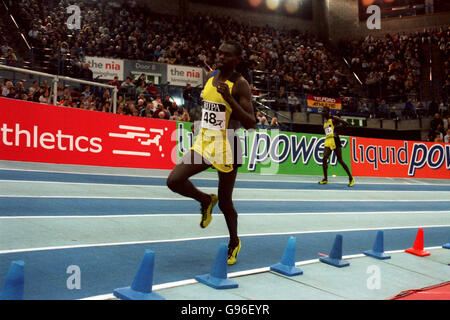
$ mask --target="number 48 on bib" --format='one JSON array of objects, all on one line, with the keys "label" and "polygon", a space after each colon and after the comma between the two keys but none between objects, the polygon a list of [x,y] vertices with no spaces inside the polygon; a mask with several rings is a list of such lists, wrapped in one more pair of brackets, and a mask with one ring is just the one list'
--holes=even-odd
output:
[{"label": "number 48 on bib", "polygon": [[214,130],[225,130],[226,128],[226,112],[214,111],[202,109],[202,120],[201,124],[202,128],[204,128]]}]

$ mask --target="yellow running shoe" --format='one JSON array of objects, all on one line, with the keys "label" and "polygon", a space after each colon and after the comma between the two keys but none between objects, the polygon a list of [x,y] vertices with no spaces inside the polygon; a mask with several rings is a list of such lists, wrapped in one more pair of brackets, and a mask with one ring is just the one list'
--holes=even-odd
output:
[{"label": "yellow running shoe", "polygon": [[354,178],[352,178],[348,185],[349,187],[353,187],[355,181]]},{"label": "yellow running shoe", "polygon": [[328,182],[328,181],[324,179],[318,182],[320,184],[327,184]]},{"label": "yellow running shoe", "polygon": [[228,247],[228,258],[227,263],[228,265],[232,265],[236,263],[236,260],[238,255],[241,248],[241,241],[239,238],[239,242],[237,246],[233,248]]},{"label": "yellow running shoe", "polygon": [[206,228],[210,223],[212,219],[212,211],[214,207],[217,203],[218,201],[218,196],[214,194],[210,194],[211,200],[211,201],[208,207],[206,208],[201,207],[201,219],[200,224],[201,228]]}]

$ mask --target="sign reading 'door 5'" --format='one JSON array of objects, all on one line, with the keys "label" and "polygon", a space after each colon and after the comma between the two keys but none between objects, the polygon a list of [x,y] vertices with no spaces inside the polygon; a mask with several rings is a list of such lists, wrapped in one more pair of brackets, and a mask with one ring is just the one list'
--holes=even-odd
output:
[{"label": "sign reading 'door 5'", "polygon": [[171,85],[178,86],[185,86],[189,83],[192,87],[201,86],[203,85],[203,69],[194,67],[176,65],[172,65],[168,64],[167,67],[167,80]]},{"label": "sign reading 'door 5'", "polygon": [[106,80],[113,80],[115,76],[118,76],[119,80],[122,81],[124,80],[124,60],[111,58],[104,58],[98,57],[86,56],[85,61],[89,63],[89,66],[93,73],[94,80],[96,78]]},{"label": "sign reading 'door 5'", "polygon": [[166,74],[167,72],[167,68],[166,64],[148,61],[134,60],[124,60],[124,75],[125,77],[129,76],[138,77],[142,74],[146,74],[147,81],[150,81],[157,85],[167,83],[167,78]]}]

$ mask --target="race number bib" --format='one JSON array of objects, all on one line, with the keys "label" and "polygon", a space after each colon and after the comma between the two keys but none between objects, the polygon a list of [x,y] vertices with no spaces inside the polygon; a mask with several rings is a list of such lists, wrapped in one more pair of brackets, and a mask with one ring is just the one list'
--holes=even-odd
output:
[{"label": "race number bib", "polygon": [[334,135],[333,134],[333,128],[331,127],[325,127],[325,132],[326,136]]},{"label": "race number bib", "polygon": [[202,109],[202,116],[201,127],[204,128],[214,130],[225,130],[226,128],[226,112],[216,111],[214,111]]}]

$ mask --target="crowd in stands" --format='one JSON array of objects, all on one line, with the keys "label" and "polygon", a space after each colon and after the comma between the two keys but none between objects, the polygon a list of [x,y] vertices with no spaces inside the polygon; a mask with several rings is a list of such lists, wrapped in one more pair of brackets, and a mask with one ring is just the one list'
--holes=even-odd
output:
[{"label": "crowd in stands", "polygon": [[438,107],[435,103],[430,109],[430,111],[433,115],[430,125],[430,130],[428,136],[428,141],[441,142],[450,143],[450,110],[448,109],[450,88],[450,26],[447,30],[441,29],[432,35],[434,40],[438,45],[441,61],[441,73],[440,75],[443,81],[443,85],[440,92],[441,103]]},{"label": "crowd in stands", "polygon": [[261,88],[276,91],[283,87],[288,91],[313,93],[317,95],[337,96],[349,90],[346,72],[336,61],[324,45],[318,41],[314,35],[293,30],[279,30],[268,26],[264,27],[252,26],[238,22],[228,17],[209,16],[198,14],[181,21],[177,16],[156,14],[148,9],[126,6],[119,7],[101,2],[79,1],[82,25],[80,30],[68,30],[66,25],[68,1],[62,0],[50,10],[44,3],[50,1],[34,0],[21,0],[16,3],[18,14],[27,26],[31,44],[36,47],[49,47],[64,54],[69,53],[77,63],[83,56],[97,56],[152,61],[165,63],[205,67],[205,64],[214,68],[217,50],[221,41],[230,38],[240,41],[244,50],[243,74],[249,75],[247,69],[254,69],[263,72]]},{"label": "crowd in stands", "polygon": [[437,142],[444,142],[449,143],[450,141],[450,125],[449,127],[450,121],[450,114],[446,114],[442,117],[439,113],[436,113],[430,123],[430,130],[427,139],[428,141]]},{"label": "crowd in stands", "polygon": [[278,121],[277,117],[272,117],[269,124],[267,117],[260,112],[258,111],[256,114],[256,119],[257,123],[256,126],[258,129],[262,129],[271,130],[271,129],[280,130],[280,125],[278,122]]},{"label": "crowd in stands", "polygon": [[251,69],[263,72],[261,76],[261,88],[268,88],[273,95],[281,91],[287,96],[291,91],[331,97],[337,97],[350,92],[347,74],[322,43],[318,42],[315,36],[305,33],[292,32],[288,33],[271,30],[270,34],[258,33],[252,33],[246,45],[248,52],[248,62]]},{"label": "crowd in stands", "polygon": [[436,39],[439,49],[442,65],[441,73],[443,84],[441,92],[441,100],[445,102],[447,105],[450,104],[450,27],[446,30],[440,30],[440,32],[436,34]]},{"label": "crowd in stands", "polygon": [[366,86],[369,92],[369,96],[376,97],[381,94],[386,97],[391,96],[417,96],[420,85],[421,67],[424,62],[424,56],[422,50],[422,45],[428,35],[424,33],[417,32],[412,34],[408,34],[404,33],[392,35],[388,34],[383,38],[376,38],[370,35],[363,39],[351,41],[342,41],[339,46],[343,49],[346,58],[353,69],[359,76],[361,80]]},{"label": "crowd in stands", "polygon": [[440,96],[441,104],[438,106],[436,102],[433,101],[429,109],[430,114],[432,114],[433,118],[430,123],[430,130],[428,136],[428,141],[441,142],[450,143],[450,110],[447,108],[450,102],[449,98],[450,90],[450,27],[446,29],[441,29],[430,36],[432,36],[432,41],[436,42],[438,46],[441,60],[441,73],[440,75],[443,82],[443,85],[440,91]]},{"label": "crowd in stands", "polygon": [[6,65],[15,65],[15,64],[18,60],[13,48],[8,45],[7,42],[3,42],[0,46],[0,59],[4,61]]},{"label": "crowd in stands", "polygon": [[[33,47],[49,48],[53,50],[51,62],[66,56],[74,67],[72,76],[92,80],[92,74],[87,63],[82,62],[84,56],[96,56],[132,59],[204,67],[215,67],[216,54],[221,41],[229,39],[238,40],[243,46],[244,61],[240,69],[251,84],[253,95],[266,98],[273,109],[293,112],[304,111],[304,94],[341,98],[343,113],[368,117],[388,119],[410,119],[440,113],[443,117],[448,109],[448,95],[450,87],[449,66],[450,29],[426,30],[410,34],[400,33],[379,38],[369,36],[359,41],[341,42],[338,47],[369,90],[368,98],[355,97],[348,78],[350,73],[332,52],[313,35],[306,32],[248,25],[226,17],[199,14],[183,19],[173,15],[156,14],[147,8],[86,0],[78,0],[82,22],[79,30],[69,30],[66,24],[68,16],[66,9],[71,3],[66,0],[18,0],[13,3],[13,8]],[[129,76],[125,81],[112,80],[108,83],[117,86],[119,93],[118,112],[122,114],[162,116],[166,118],[184,116],[186,109],[176,112],[167,102],[164,113],[158,112],[157,105],[164,105],[165,98],[161,99],[160,91],[154,84],[146,82],[144,78],[135,80]],[[442,58],[443,85],[440,100],[425,106],[419,99],[421,68],[424,62],[422,46],[427,41],[434,41],[438,44]],[[97,90],[89,95],[84,88],[71,90],[69,96],[60,100],[64,87],[57,92],[58,104],[98,110],[109,110],[112,103]],[[28,95],[15,92],[8,94],[24,99],[40,102],[47,100],[51,94],[48,84]],[[0,54],[11,56],[10,49],[5,42],[0,48]],[[390,99],[394,96],[401,96],[403,100]]]},{"label": "crowd in stands", "polygon": [[[450,88],[449,67],[450,27],[435,29],[425,29],[421,32],[408,33],[387,34],[382,38],[376,38],[370,35],[363,39],[351,41],[341,41],[339,45],[342,49],[345,57],[353,70],[360,78],[368,92],[368,97],[378,100],[371,106],[365,106],[364,100],[350,104],[348,109],[360,112],[370,114],[374,117],[391,119],[400,118],[408,119],[423,116],[432,116],[437,112],[444,114],[448,108],[448,93]],[[440,48],[442,67],[442,79],[443,85],[438,98],[427,106],[420,102],[422,67],[430,51],[429,46],[437,44]],[[423,48],[426,44],[428,49],[425,53]],[[386,97],[383,99],[376,98],[380,96]],[[430,77],[423,74],[424,78]]]},{"label": "crowd in stands", "polygon": [[4,64],[13,65],[18,61],[18,59],[15,52],[13,47],[11,47],[9,43],[5,33],[3,33],[7,31],[5,24],[8,22],[1,19],[0,20],[0,59]]},{"label": "crowd in stands", "polygon": [[[167,94],[162,99],[159,91],[146,90],[135,95],[121,94],[119,93],[117,97],[117,114],[155,118],[169,120],[186,121],[190,122],[190,115],[183,105],[179,105]],[[113,103],[112,100],[111,90],[97,90],[88,86],[84,86],[81,90],[79,86],[69,87],[59,83],[57,88],[56,97],[58,106],[84,109],[93,111],[112,112]],[[43,80],[41,85],[37,80],[27,85],[25,80],[19,80],[14,83],[8,79],[0,80],[0,96],[8,98],[16,99],[46,104],[53,104],[54,98],[51,86],[46,80]],[[128,79],[122,83],[129,83],[133,84],[134,80]],[[148,84],[145,88],[152,88],[153,84]]]},{"label": "crowd in stands", "polygon": [[[141,77],[136,80],[129,78],[121,83],[118,79],[111,80],[109,84],[115,85],[122,90],[118,93],[117,114],[180,121],[191,122],[191,115],[183,105],[179,105],[167,94],[162,98],[157,87],[152,82],[147,82]],[[108,89],[101,92],[94,91],[87,85],[81,91],[78,86],[68,88],[59,83],[56,94],[58,106],[84,109],[92,111],[112,112],[112,102],[111,91]],[[0,80],[0,96],[8,98],[47,104],[53,104],[53,94],[50,84],[45,80],[41,84],[36,80],[26,86],[26,80],[13,81],[6,79]],[[426,141],[443,142],[450,143],[450,112],[441,113],[436,112],[430,123],[430,130]],[[256,114],[258,129],[281,129],[276,117],[271,118],[270,122],[259,110]],[[128,95],[123,91],[124,87],[135,87],[135,82],[144,83],[145,91],[139,91],[136,95]],[[358,108],[364,108],[370,114],[368,105],[363,101],[358,101]],[[291,107],[298,106],[298,99],[290,94]],[[411,98],[407,103],[411,103]]]}]

